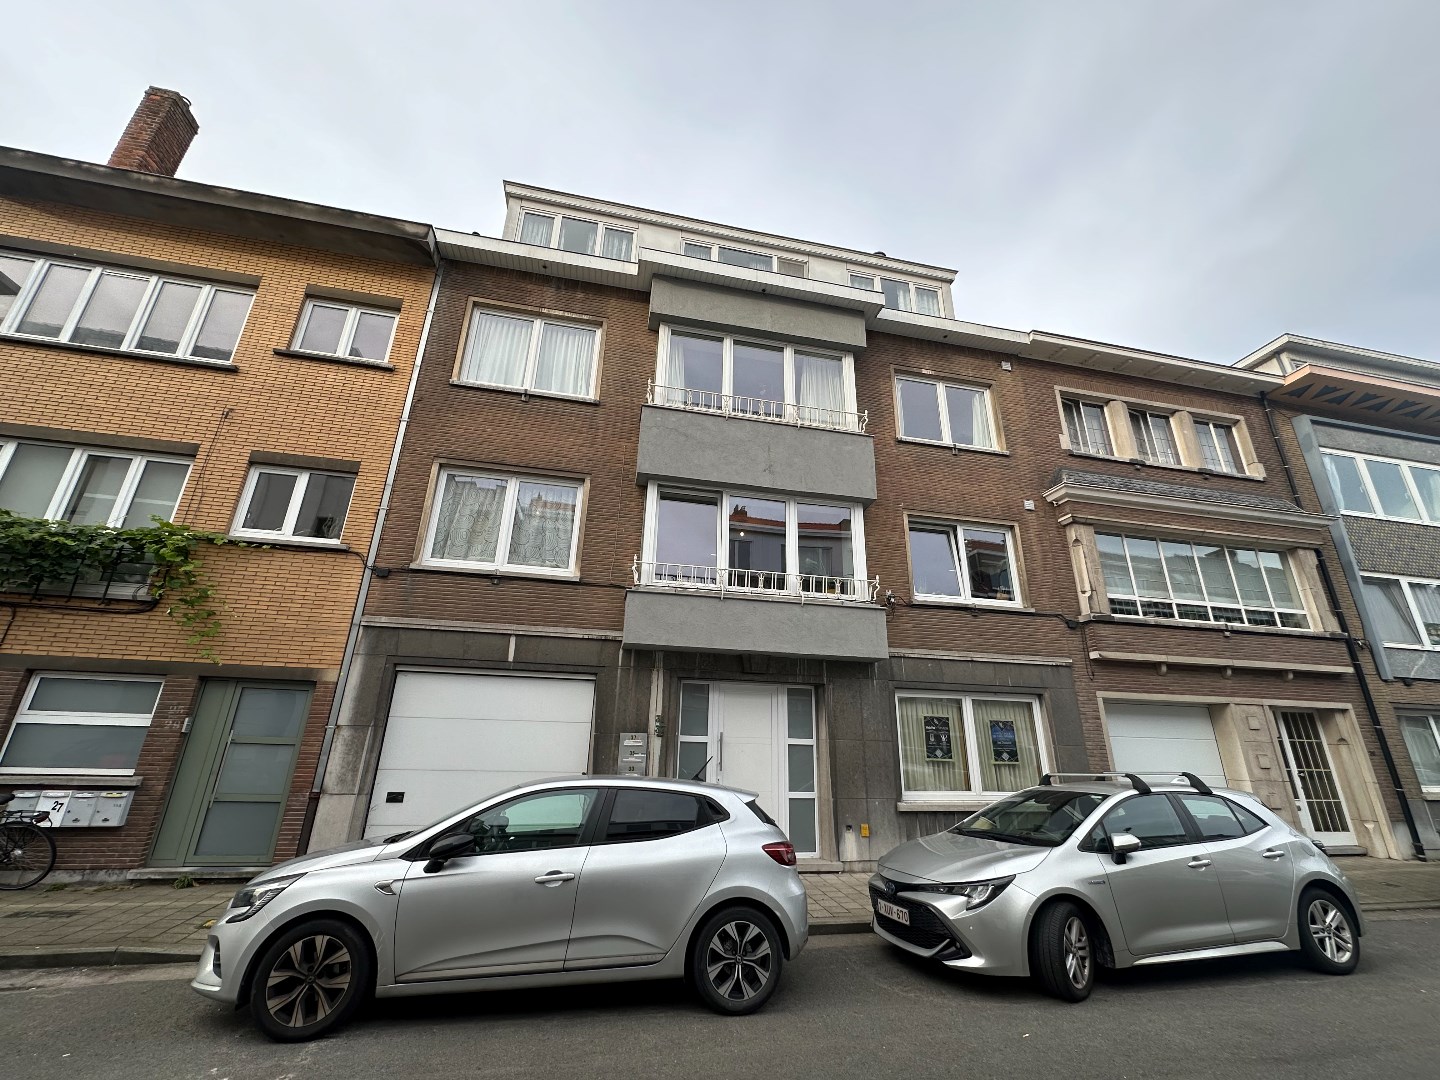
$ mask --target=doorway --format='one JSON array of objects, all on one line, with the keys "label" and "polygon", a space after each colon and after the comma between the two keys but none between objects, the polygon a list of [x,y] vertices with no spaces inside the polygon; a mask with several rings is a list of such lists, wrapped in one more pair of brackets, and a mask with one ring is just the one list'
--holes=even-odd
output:
[{"label": "doorway", "polygon": [[1357,841],[1333,767],[1319,715],[1312,711],[1280,710],[1278,727],[1287,775],[1302,829],[1310,836],[1324,844],[1334,847],[1355,846]]}]

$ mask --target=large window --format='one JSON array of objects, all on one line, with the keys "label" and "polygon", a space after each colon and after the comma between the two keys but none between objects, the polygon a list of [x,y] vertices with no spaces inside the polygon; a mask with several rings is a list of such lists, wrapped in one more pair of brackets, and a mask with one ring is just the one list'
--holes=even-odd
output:
[{"label": "large window", "polygon": [[1404,461],[1325,451],[1323,456],[1332,487],[1344,512],[1440,525],[1440,467]]},{"label": "large window", "polygon": [[897,694],[897,707],[903,794],[905,801],[948,801],[956,798],[991,797],[1012,792],[1035,784],[1047,766],[1034,699],[916,694]]},{"label": "large window", "polygon": [[1097,533],[1096,540],[1112,615],[1306,629],[1310,624],[1285,555],[1280,552]]},{"label": "large window", "polygon": [[477,308],[472,313],[458,375],[459,382],[494,387],[582,398],[593,398],[599,347],[599,329],[594,326]]},{"label": "large window", "polygon": [[37,442],[0,441],[0,508],[19,516],[130,528],[150,527],[153,516],[169,520],[174,513],[191,464],[188,460],[122,451]]},{"label": "large window", "polygon": [[252,291],[137,271],[0,250],[0,333],[122,350],[229,363],[254,296]]},{"label": "large window", "polygon": [[0,757],[0,773],[72,773],[127,775],[134,771],[161,689],[162,680],[111,675],[37,674],[31,681]]},{"label": "large window", "polygon": [[1422,715],[1401,715],[1399,719],[1403,735],[1419,780],[1424,790],[1431,793],[1440,792],[1440,716],[1426,714]]},{"label": "large window", "polygon": [[387,360],[397,317],[393,311],[375,310],[324,300],[309,299],[306,303],[296,334],[294,348],[299,351],[325,355],[382,362]]},{"label": "large window", "polygon": [[1431,649],[1440,649],[1440,582],[1368,576],[1362,579],[1370,613],[1377,622],[1379,634],[1385,645],[1393,647]]},{"label": "large window", "polygon": [[691,491],[656,487],[652,489],[644,560],[639,579],[642,584],[819,596],[866,601],[872,599],[873,584],[864,580],[864,548],[860,507],[709,491]]},{"label": "large window", "polygon": [[265,539],[296,539],[304,541],[339,542],[347,514],[355,479],[353,475],[267,466],[254,466],[250,471],[232,532],[237,535]]},{"label": "large window", "polygon": [[776,272],[787,276],[806,277],[806,262],[800,259],[785,257],[706,241],[684,240],[682,244],[682,253],[686,256],[759,270]]},{"label": "large window", "polygon": [[496,474],[448,467],[440,470],[425,546],[424,562],[428,565],[464,569],[499,569],[556,576],[574,576],[581,514],[581,484],[575,481]]},{"label": "large window", "polygon": [[912,520],[909,525],[909,544],[914,598],[922,600],[976,601],[1019,604],[1018,578],[1013,551],[1013,538],[1010,530],[1002,527]]},{"label": "large window", "polygon": [[651,402],[655,404],[750,418],[853,431],[863,430],[864,420],[855,410],[853,376],[850,357],[776,343],[666,329],[661,338],[660,362]]},{"label": "large window", "polygon": [[910,311],[928,315],[939,316],[943,314],[939,289],[903,280],[890,278],[879,275],[851,271],[849,277],[850,285],[855,288],[880,292],[883,296],[885,307],[903,311]]},{"label": "large window", "polygon": [[900,437],[904,439],[968,447],[994,448],[995,440],[992,428],[989,395],[986,389],[911,376],[896,377],[899,414],[898,427]]},{"label": "large window", "polygon": [[579,217],[538,212],[526,210],[521,215],[518,240],[522,243],[555,248],[576,253],[627,261],[634,260],[635,234],[633,230]]}]

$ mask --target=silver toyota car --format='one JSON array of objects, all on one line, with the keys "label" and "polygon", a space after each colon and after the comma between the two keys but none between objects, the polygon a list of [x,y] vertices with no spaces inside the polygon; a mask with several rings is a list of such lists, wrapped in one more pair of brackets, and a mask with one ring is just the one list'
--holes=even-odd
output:
[{"label": "silver toyota car", "polygon": [[1355,894],[1345,876],[1325,852],[1245,792],[1212,789],[1192,774],[1164,774],[1176,782],[1148,783],[1137,774],[1085,774],[1087,779],[1063,784],[1056,775],[979,811],[945,832],[903,844],[885,855],[870,882],[875,933],[899,948],[958,969],[1005,976],[1032,976],[1053,996],[1076,1002],[1090,995],[1098,965],[1116,968],[1297,949],[1314,968],[1330,974],[1349,974],[1358,964],[1363,927]]},{"label": "silver toyota car", "polygon": [[784,960],[795,958],[808,938],[806,903],[791,843],[748,793],[709,784],[646,778],[570,777],[513,787],[423,829],[295,859],[265,871],[239,891],[210,933],[192,988],[215,1001],[247,1006],[258,1026],[274,1040],[297,1041],[316,1037],[343,1023],[366,997],[686,977],[705,1004],[726,1015],[754,1012],[775,992]]}]

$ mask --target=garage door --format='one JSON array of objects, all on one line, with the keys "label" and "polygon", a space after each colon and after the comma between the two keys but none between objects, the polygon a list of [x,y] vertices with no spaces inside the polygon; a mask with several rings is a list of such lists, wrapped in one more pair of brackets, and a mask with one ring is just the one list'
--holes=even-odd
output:
[{"label": "garage door", "polygon": [[1105,708],[1114,768],[1120,771],[1151,773],[1190,771],[1209,784],[1224,786],[1225,778],[1210,712],[1204,706],[1173,706],[1138,704],[1110,704]]},{"label": "garage door", "polygon": [[587,770],[594,696],[594,680],[577,678],[401,671],[397,675],[366,826],[367,837],[420,827],[499,790],[515,784]]}]

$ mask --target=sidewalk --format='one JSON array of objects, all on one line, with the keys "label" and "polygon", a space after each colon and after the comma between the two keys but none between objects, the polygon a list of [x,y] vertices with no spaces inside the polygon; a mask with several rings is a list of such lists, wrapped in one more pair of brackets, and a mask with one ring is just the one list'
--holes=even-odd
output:
[{"label": "sidewalk", "polygon": [[[43,884],[33,891],[0,893],[0,968],[90,966],[191,961],[201,952],[210,920],[220,915],[237,887],[234,883],[204,884],[184,889],[155,884],[50,887]],[[1358,890],[1364,911],[1383,911],[1440,908],[1440,864],[1343,857],[1339,862]],[[804,874],[812,934],[863,932],[869,927],[868,874]]]}]

